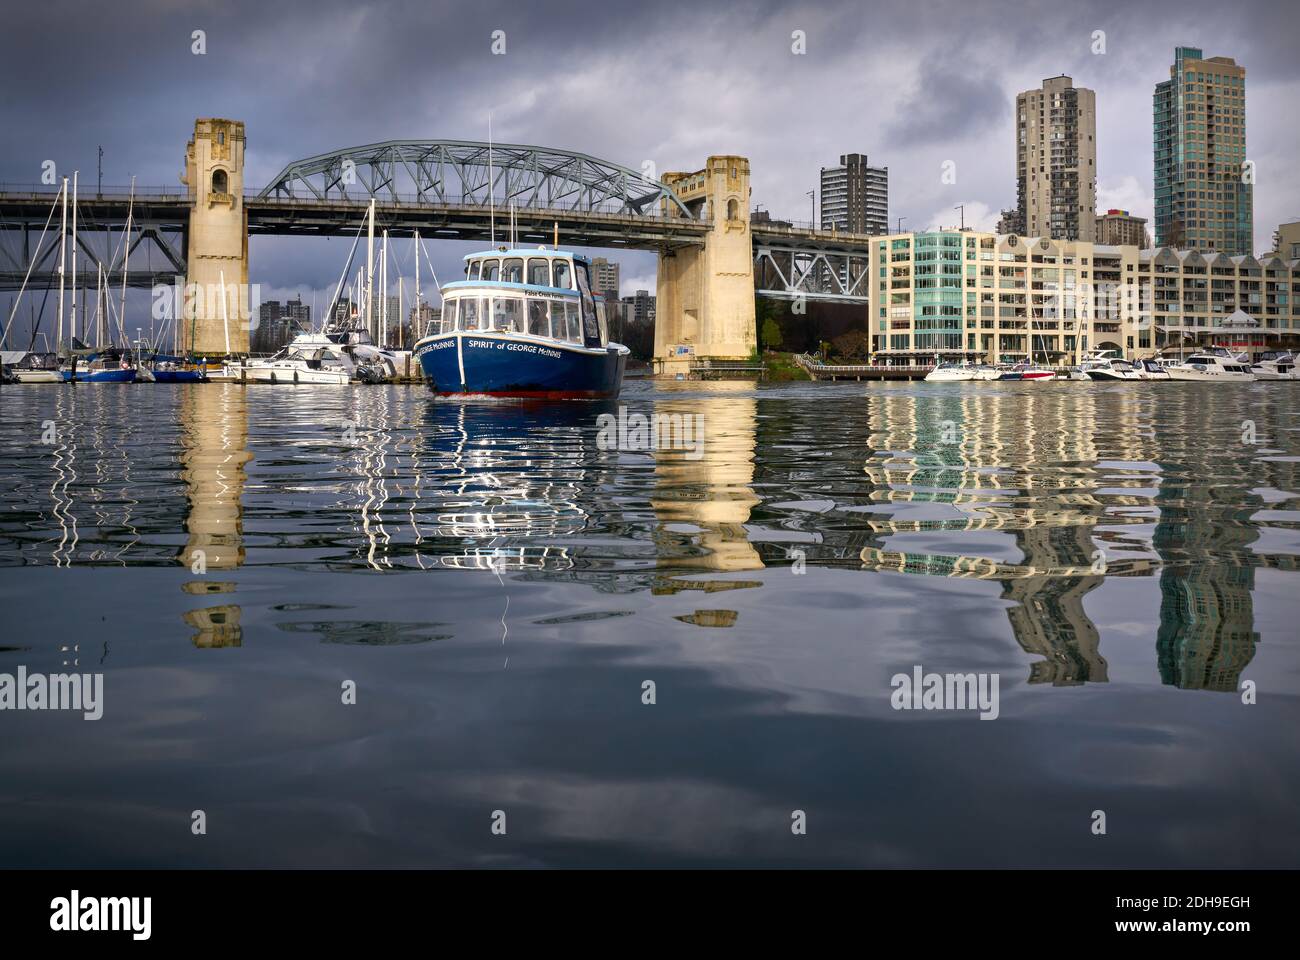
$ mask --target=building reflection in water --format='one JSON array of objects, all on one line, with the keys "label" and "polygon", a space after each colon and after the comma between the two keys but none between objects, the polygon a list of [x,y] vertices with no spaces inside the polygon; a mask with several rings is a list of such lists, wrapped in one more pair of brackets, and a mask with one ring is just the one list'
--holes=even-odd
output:
[{"label": "building reflection in water", "polygon": [[[754,489],[757,401],[752,383],[741,381],[715,381],[684,384],[689,396],[675,396],[671,384],[665,384],[656,394],[650,414],[663,423],[694,423],[698,414],[705,434],[697,457],[686,447],[653,451],[655,479],[651,502],[657,522],[655,536],[662,575],[652,588],[656,594],[671,594],[690,589],[710,593],[761,586],[760,580],[696,579],[690,573],[720,573],[763,569],[764,564],[746,529],[752,510],[761,502]],[[700,610],[679,619],[697,626],[728,627],[737,624],[736,610]],[[688,550],[678,548],[683,537],[691,543]],[[701,403],[700,392],[709,396]]]},{"label": "building reflection in water", "polygon": [[[1084,598],[1100,585],[1106,572],[1136,574],[1152,569],[1149,559],[1103,558],[1094,542],[1094,531],[1110,507],[1140,507],[1142,498],[1112,493],[1102,500],[1097,491],[1101,483],[1092,431],[1078,426],[1096,422],[1096,397],[1089,391],[1057,389],[1044,385],[1041,392],[1018,397],[999,392],[960,391],[948,396],[886,395],[872,400],[872,448],[884,452],[865,466],[875,501],[944,504],[959,512],[962,518],[930,521],[873,520],[870,524],[879,538],[921,532],[999,531],[1010,535],[1023,559],[1014,563],[978,556],[899,552],[871,545],[860,552],[864,567],[930,575],[997,580],[1002,584],[1002,598],[1015,601],[1007,613],[1015,640],[1026,652],[1042,658],[1030,665],[1029,682],[1068,685],[1108,681],[1108,665],[1101,653],[1099,632],[1084,610]],[[1142,459],[1136,450],[1122,455]]]},{"label": "building reflection in water", "polygon": [[[183,585],[186,593],[198,595],[233,592],[233,584],[206,579],[215,573],[239,568],[245,560],[242,526],[242,497],[246,476],[245,465],[253,458],[248,448],[248,388],[230,383],[176,386],[183,392],[178,401],[182,448],[182,474],[187,490],[188,509],[186,519],[187,541],[176,561],[194,569],[206,569],[206,576]],[[197,631],[192,639],[195,647],[222,647],[241,645],[240,606],[233,604],[199,607],[184,614],[184,622]]]},{"label": "building reflection in water", "polygon": [[1160,681],[1179,688],[1231,692],[1238,689],[1243,669],[1252,661],[1259,635],[1255,630],[1252,596],[1257,559],[1249,547],[1259,536],[1251,515],[1263,506],[1262,498],[1242,486],[1233,454],[1208,442],[1202,431],[1192,430],[1161,438],[1162,477],[1156,496],[1160,515],[1152,541],[1163,562],[1159,579],[1161,599],[1156,646]]}]

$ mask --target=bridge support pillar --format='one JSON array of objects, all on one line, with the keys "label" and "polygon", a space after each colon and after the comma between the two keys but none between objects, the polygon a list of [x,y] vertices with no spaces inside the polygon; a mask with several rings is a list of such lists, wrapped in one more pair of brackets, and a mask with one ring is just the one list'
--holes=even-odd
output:
[{"label": "bridge support pillar", "polygon": [[663,180],[693,213],[714,223],[703,245],[660,252],[657,283],[654,374],[671,377],[688,373],[693,360],[750,360],[757,347],[754,301],[753,254],[749,215],[750,188],[749,160],[736,156],[712,156],[701,172],[665,174]]},{"label": "bridge support pillar", "polygon": [[187,278],[184,309],[177,311],[181,350],[211,357],[231,353],[249,352],[248,254],[248,221],[243,198],[245,139],[243,122],[216,118],[201,118],[195,121],[194,134],[187,147],[186,170],[180,181],[188,186],[193,205],[189,216]]}]

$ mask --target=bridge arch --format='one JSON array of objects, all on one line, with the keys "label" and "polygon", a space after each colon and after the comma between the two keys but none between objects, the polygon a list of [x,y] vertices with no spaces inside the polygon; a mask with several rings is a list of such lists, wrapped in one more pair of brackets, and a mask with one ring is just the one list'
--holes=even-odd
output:
[{"label": "bridge arch", "polygon": [[410,140],[385,142],[346,148],[288,163],[259,194],[259,198],[299,198],[422,202],[487,207],[493,202],[500,208],[553,209],[645,216],[693,217],[672,188],[637,171],[581,153],[536,146],[449,140]]}]

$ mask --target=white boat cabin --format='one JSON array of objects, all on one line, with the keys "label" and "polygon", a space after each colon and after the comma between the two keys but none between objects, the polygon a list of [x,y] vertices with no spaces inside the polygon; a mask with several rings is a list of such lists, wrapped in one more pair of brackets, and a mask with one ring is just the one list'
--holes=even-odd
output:
[{"label": "white boat cabin", "polygon": [[542,248],[532,250],[503,248],[497,251],[467,255],[464,280],[444,284],[441,317],[430,322],[424,333],[426,337],[463,332],[513,334],[602,349],[609,343],[602,298],[592,294],[589,262],[580,255]]}]

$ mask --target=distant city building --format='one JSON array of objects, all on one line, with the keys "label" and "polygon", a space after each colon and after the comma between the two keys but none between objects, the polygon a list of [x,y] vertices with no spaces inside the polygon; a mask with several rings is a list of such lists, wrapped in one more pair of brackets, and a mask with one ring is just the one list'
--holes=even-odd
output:
[{"label": "distant city building", "polygon": [[769,211],[765,210],[756,210],[751,212],[751,226],[756,224],[766,226],[789,228],[793,226],[792,221],[773,219]]},{"label": "distant city building", "polygon": [[1300,260],[1300,220],[1287,223],[1280,224],[1273,234],[1273,247],[1272,254],[1291,261]]},{"label": "distant city building", "polygon": [[344,297],[339,299],[335,305],[331,318],[331,321],[336,324],[345,324],[356,318],[357,314],[357,305],[349,298]]},{"label": "distant city building", "polygon": [[821,168],[821,229],[872,235],[888,233],[888,167],[870,167],[867,155],[853,153],[840,156],[840,166]]},{"label": "distant city building", "polygon": [[1155,244],[1231,255],[1250,254],[1253,249],[1253,177],[1246,178],[1246,146],[1245,69],[1226,56],[1204,59],[1202,49],[1178,46],[1168,80],[1156,84],[1154,96]]},{"label": "distant city building", "polygon": [[441,308],[435,308],[426,302],[422,301],[418,308],[413,306],[408,312],[407,324],[412,338],[417,339],[423,336],[428,332],[437,332],[437,324],[441,318]]},{"label": "distant city building", "polygon": [[620,265],[610,261],[603,257],[595,257],[591,263],[591,281],[593,292],[608,299],[617,300],[619,296],[620,286]]},{"label": "distant city building", "polygon": [[653,323],[656,316],[656,298],[645,290],[639,290],[632,296],[623,298],[622,302],[630,308],[630,319],[636,323]]},{"label": "distant city building", "polygon": [[303,303],[300,296],[290,301],[265,301],[260,304],[258,325],[251,338],[250,348],[255,352],[274,352],[287,343],[299,333],[311,329],[311,307]]},{"label": "distant city building", "polygon": [[1132,245],[1142,249],[1148,249],[1151,245],[1150,237],[1146,229],[1147,219],[1130,215],[1126,210],[1110,209],[1104,214],[1096,215],[1096,243],[1115,245]]},{"label": "distant city building", "polygon": [[1003,209],[996,226],[996,233],[1004,235],[1023,235],[1025,231],[1018,209]]},{"label": "distant city building", "polygon": [[1096,122],[1095,91],[1074,87],[1071,78],[1063,75],[1045,80],[1040,88],[1019,93],[1016,103],[1017,207],[1020,235],[1049,237],[1053,239],[1093,241],[1095,230],[1096,189]]}]

